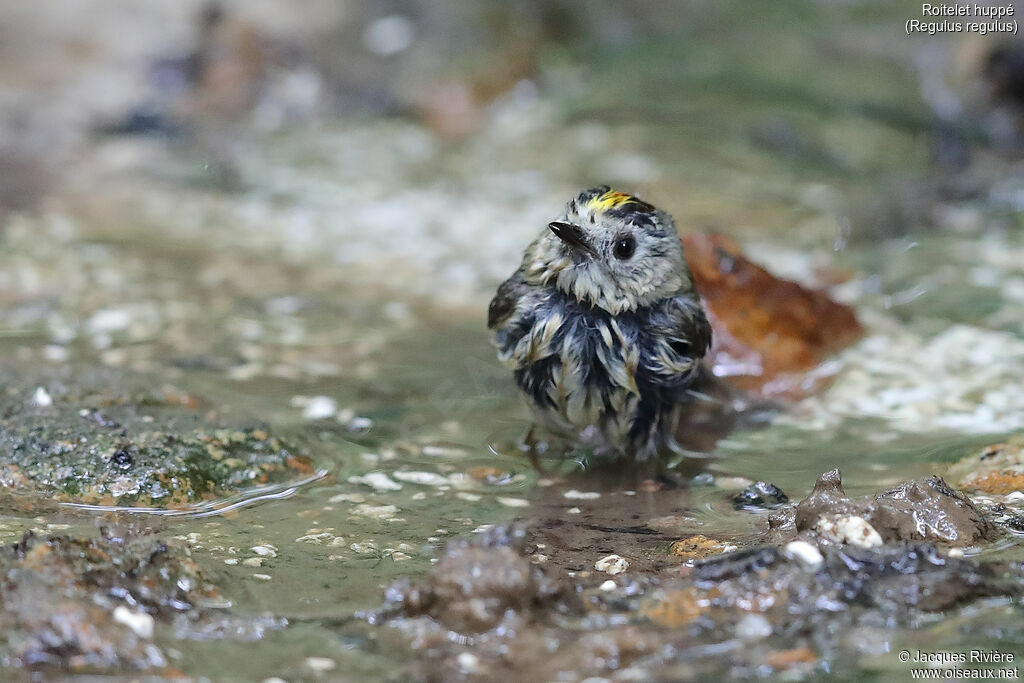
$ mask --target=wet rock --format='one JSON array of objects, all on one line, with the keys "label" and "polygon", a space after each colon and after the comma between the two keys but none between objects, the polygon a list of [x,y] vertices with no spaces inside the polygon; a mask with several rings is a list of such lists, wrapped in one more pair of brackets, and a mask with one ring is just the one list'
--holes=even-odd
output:
[{"label": "wet rock", "polygon": [[158,669],[167,666],[167,655],[153,641],[153,623],[168,624],[180,619],[187,621],[199,619],[207,605],[221,600],[218,589],[208,582],[183,545],[129,532],[107,530],[101,537],[37,536],[28,532],[21,541],[0,549],[0,567],[3,608],[0,614],[0,659],[5,667],[27,667],[82,672],[115,669],[143,670]]},{"label": "wet rock", "polygon": [[896,543],[873,549],[793,541],[784,548],[768,546],[740,550],[653,575],[635,571],[608,586],[573,573],[559,583],[527,561],[532,549],[518,532],[502,529],[496,542],[483,538],[455,543],[439,561],[431,577],[415,586],[403,581],[388,589],[386,606],[370,615],[371,622],[396,627],[408,646],[421,654],[414,677],[449,680],[474,675],[500,675],[517,680],[557,680],[559,672],[572,671],[578,679],[619,675],[644,680],[702,680],[724,670],[742,676],[767,675],[766,666],[774,670],[800,669],[854,655],[857,629],[875,627],[889,629],[890,637],[919,626],[923,614],[950,609],[986,597],[1024,595],[1024,579],[1018,566],[1006,563],[985,564],[944,553],[931,543]]},{"label": "wet rock", "polygon": [[65,389],[62,384],[46,395],[51,399],[44,407],[36,399],[24,401],[14,379],[6,396],[0,396],[0,486],[18,489],[19,493],[35,492],[73,503],[178,507],[227,495],[249,486],[286,481],[313,473],[311,462],[295,448],[262,428],[225,429],[198,419],[191,402],[183,402],[175,395],[110,395]]},{"label": "wet rock", "polygon": [[733,497],[732,502],[735,510],[765,510],[777,508],[789,502],[789,498],[783,491],[773,484],[762,481],[757,481],[744,489]]},{"label": "wet rock", "polygon": [[808,387],[801,386],[802,374],[818,365],[829,355],[857,341],[864,332],[852,309],[829,298],[825,293],[808,289],[796,283],[777,278],[745,256],[739,246],[724,236],[687,234],[683,239],[687,259],[714,330],[714,344],[710,358],[715,372],[740,389],[759,391],[768,395],[807,393]]},{"label": "wet rock", "polygon": [[936,476],[905,482],[894,488],[873,496],[850,498],[843,491],[839,469],[833,469],[820,476],[810,496],[796,505],[795,526],[798,531],[813,531],[831,541],[869,547],[891,542],[918,540],[933,541],[958,546],[969,545],[992,534],[994,526],[966,495],[953,489],[941,478]]},{"label": "wet rock", "polygon": [[460,634],[474,634],[495,630],[500,626],[524,625],[546,611],[557,613],[567,611],[572,601],[572,595],[567,586],[530,562],[524,551],[525,536],[521,530],[497,527],[479,537],[451,544],[437,563],[429,579],[425,583],[415,584],[403,579],[387,589],[385,607],[370,616],[371,621],[379,622],[385,619],[427,617],[437,625]]},{"label": "wet rock", "polygon": [[950,468],[947,474],[953,481],[967,489],[995,495],[1007,495],[1017,491],[1024,491],[1024,435],[1016,435],[1005,442],[988,446],[964,458]]}]

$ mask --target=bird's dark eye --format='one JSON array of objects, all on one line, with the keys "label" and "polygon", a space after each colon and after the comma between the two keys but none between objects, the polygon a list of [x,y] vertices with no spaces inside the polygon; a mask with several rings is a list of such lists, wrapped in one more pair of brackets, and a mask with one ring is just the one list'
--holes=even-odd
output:
[{"label": "bird's dark eye", "polygon": [[632,257],[635,251],[635,239],[630,235],[625,235],[617,238],[613,248],[613,253],[616,258],[620,260],[626,260]]}]

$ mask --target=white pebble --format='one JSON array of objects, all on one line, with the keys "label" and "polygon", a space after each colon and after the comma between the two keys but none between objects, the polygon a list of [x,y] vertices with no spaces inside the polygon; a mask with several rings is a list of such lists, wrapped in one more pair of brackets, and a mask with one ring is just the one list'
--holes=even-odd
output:
[{"label": "white pebble", "polygon": [[1018,491],[1012,491],[1004,497],[1005,502],[1010,503],[1016,503],[1024,501],[1024,492]]},{"label": "white pebble", "polygon": [[326,396],[316,396],[309,399],[303,410],[302,415],[305,420],[315,420],[326,419],[334,416],[337,411],[337,404],[334,399]]},{"label": "white pebble", "polygon": [[462,672],[467,674],[480,673],[480,665],[479,658],[475,655],[469,652],[461,652],[457,658],[457,664]]},{"label": "white pebble", "polygon": [[508,507],[526,507],[530,505],[529,501],[521,498],[499,497],[496,500],[501,504]]},{"label": "white pebble", "polygon": [[762,615],[750,613],[746,615],[737,623],[736,630],[737,637],[744,640],[759,640],[770,636],[772,632],[772,627],[767,618]]},{"label": "white pebble", "polygon": [[948,557],[953,558],[964,558],[965,554],[962,548],[950,548],[947,553]]},{"label": "white pebble", "polygon": [[624,558],[618,555],[613,554],[602,558],[597,561],[594,566],[596,570],[610,574],[615,575],[623,573],[628,569],[629,565],[628,561]]},{"label": "white pebble", "polygon": [[143,612],[134,612],[122,605],[114,609],[113,616],[115,621],[126,626],[142,638],[152,639],[154,630],[154,620],[152,616]]},{"label": "white pebble", "polygon": [[395,505],[382,505],[376,506],[368,504],[359,504],[352,509],[352,513],[362,516],[380,519],[386,519],[393,518],[399,510]]},{"label": "white pebble", "polygon": [[255,573],[251,575],[255,579],[261,581],[268,581],[272,580],[271,575],[259,573]]},{"label": "white pebble", "polygon": [[305,660],[306,667],[315,671],[324,672],[332,670],[336,667],[336,662],[330,658],[322,657],[307,657]]},{"label": "white pebble", "polygon": [[356,476],[350,477],[348,481],[355,484],[364,484],[378,491],[398,491],[402,489],[402,485],[392,480],[387,474],[377,471],[373,471],[361,476]]},{"label": "white pebble", "polygon": [[127,310],[119,309],[103,309],[93,314],[87,322],[87,326],[90,332],[94,334],[118,331],[126,329],[131,324],[132,320],[131,314]]},{"label": "white pebble", "polygon": [[566,510],[567,514],[581,514],[582,510],[578,507],[573,507]]},{"label": "white pebble", "polygon": [[618,586],[614,580],[609,579],[602,583],[598,588],[602,591],[607,592],[615,590]]},{"label": "white pebble", "polygon": [[820,518],[817,525],[817,531],[831,540],[864,548],[869,548],[881,546],[883,541],[880,535],[868,521],[859,516],[853,515],[849,516],[842,516],[834,519]]},{"label": "white pebble", "polygon": [[251,550],[258,555],[262,557],[277,557],[277,550],[274,546],[268,545],[259,545],[251,547]]},{"label": "white pebble", "polygon": [[362,37],[363,45],[372,53],[383,56],[389,56],[397,54],[407,49],[412,43],[415,37],[415,30],[412,21],[403,15],[394,14],[383,17],[372,22],[366,27]]},{"label": "white pebble", "polygon": [[572,500],[591,500],[600,498],[601,494],[597,492],[584,492],[572,489],[563,493],[564,498]]},{"label": "white pebble", "polygon": [[392,476],[396,479],[404,482],[429,486],[438,486],[447,485],[450,483],[447,477],[432,472],[420,471],[396,471]]},{"label": "white pebble", "polygon": [[816,546],[806,541],[800,540],[796,540],[787,544],[784,548],[786,554],[798,560],[803,564],[808,567],[814,568],[820,566],[824,561],[822,554]]},{"label": "white pebble", "polygon": [[53,403],[53,399],[44,387],[38,387],[35,391],[32,398],[32,402],[39,407],[50,407]]}]

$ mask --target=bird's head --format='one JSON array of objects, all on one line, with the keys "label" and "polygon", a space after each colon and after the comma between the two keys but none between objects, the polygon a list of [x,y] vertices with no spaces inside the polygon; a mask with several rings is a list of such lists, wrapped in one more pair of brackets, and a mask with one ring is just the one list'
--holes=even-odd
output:
[{"label": "bird's head", "polygon": [[564,211],[529,247],[524,257],[525,276],[528,281],[556,287],[582,301],[588,302],[614,314],[639,308],[692,286],[692,278],[683,258],[682,246],[671,217],[653,206],[631,195],[614,191],[605,186],[585,191],[569,202]]}]

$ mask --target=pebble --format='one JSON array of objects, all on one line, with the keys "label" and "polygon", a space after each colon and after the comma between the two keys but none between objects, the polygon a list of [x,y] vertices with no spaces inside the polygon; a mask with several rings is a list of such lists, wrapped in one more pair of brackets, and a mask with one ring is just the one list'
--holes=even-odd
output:
[{"label": "pebble", "polygon": [[447,485],[450,483],[448,478],[442,475],[436,473],[423,471],[398,471],[391,474],[396,480],[414,484],[430,486],[438,486]]},{"label": "pebble", "polygon": [[133,612],[123,605],[117,607],[113,612],[113,620],[126,626],[142,638],[149,639],[153,638],[154,628],[154,620],[152,616],[143,612]]},{"label": "pebble", "polygon": [[253,552],[262,557],[277,557],[277,548],[268,544],[266,545],[258,545],[251,548]]},{"label": "pebble", "polygon": [[736,625],[736,634],[740,639],[747,640],[759,640],[767,637],[772,634],[772,627],[767,618],[762,615],[750,613],[744,616]]},{"label": "pebble", "polygon": [[259,573],[255,573],[251,575],[255,579],[261,581],[272,581],[272,576],[267,574]]},{"label": "pebble", "polygon": [[242,564],[249,567],[261,567],[263,563],[262,558],[258,557],[254,557],[252,558],[247,558],[241,562]]},{"label": "pebble", "polygon": [[496,500],[501,504],[507,507],[527,507],[530,505],[529,501],[521,498],[499,497]]},{"label": "pebble", "polygon": [[817,567],[824,563],[824,559],[818,547],[806,541],[797,540],[789,543],[784,547],[784,552],[788,555],[798,560],[807,567]]},{"label": "pebble", "polygon": [[564,492],[562,497],[572,500],[592,500],[600,498],[601,494],[598,492],[585,492],[572,489]]},{"label": "pebble", "polygon": [[624,572],[628,569],[629,565],[628,561],[624,558],[618,555],[613,554],[602,558],[595,562],[594,568],[599,571],[614,575],[620,574]]},{"label": "pebble", "polygon": [[400,509],[393,505],[372,505],[363,503],[357,505],[352,509],[352,513],[362,516],[380,519],[390,519],[395,517]]},{"label": "pebble", "polygon": [[481,669],[479,659],[477,656],[469,652],[461,652],[457,658],[457,663],[462,673],[471,674],[479,673]]},{"label": "pebble", "polygon": [[360,476],[353,476],[348,479],[349,483],[366,485],[377,491],[398,491],[403,489],[402,485],[392,480],[387,474],[377,471],[373,471]]},{"label": "pebble", "polygon": [[817,531],[825,537],[837,542],[846,543],[864,548],[869,548],[881,546],[883,541],[880,535],[869,522],[862,517],[854,515],[831,518],[820,518],[817,524]]},{"label": "pebble", "polygon": [[330,418],[336,414],[337,410],[337,404],[334,399],[326,396],[316,396],[309,399],[302,411],[302,417],[307,420],[318,420]]},{"label": "pebble", "polygon": [[35,391],[32,398],[32,402],[39,407],[47,408],[53,406],[53,399],[44,387],[38,387]]},{"label": "pebble", "polygon": [[306,667],[314,671],[323,672],[330,671],[336,668],[336,662],[330,658],[322,657],[307,657],[305,660]]},{"label": "pebble", "polygon": [[599,587],[600,591],[609,592],[615,590],[619,585],[613,580],[610,579],[603,582]]}]

